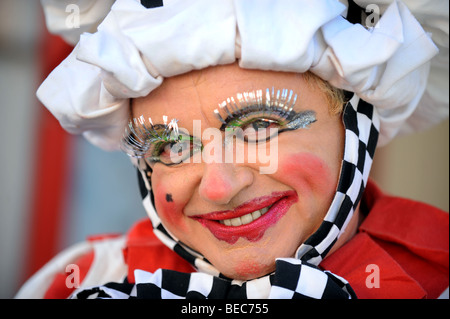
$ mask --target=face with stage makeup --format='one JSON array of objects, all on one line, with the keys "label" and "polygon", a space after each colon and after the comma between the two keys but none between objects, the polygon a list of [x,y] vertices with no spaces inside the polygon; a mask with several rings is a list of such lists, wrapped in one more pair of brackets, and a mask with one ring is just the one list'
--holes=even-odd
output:
[{"label": "face with stage makeup", "polygon": [[[172,144],[156,143],[151,148],[147,160],[152,169],[151,180],[157,212],[165,228],[183,243],[200,253],[222,273],[230,278],[247,280],[259,277],[274,270],[276,257],[293,257],[297,248],[319,227],[330,205],[336,190],[344,148],[344,130],[340,114],[331,113],[329,100],[323,90],[300,74],[242,69],[235,64],[218,66],[165,79],[162,85],[145,97],[132,100],[131,117],[151,118],[154,125],[176,119],[185,141],[191,142],[187,157],[214,149],[216,160],[185,161],[178,163],[169,163],[163,159]],[[236,128],[264,137],[267,154],[276,159],[276,169],[268,174],[262,174],[261,168],[268,165],[262,163],[256,155],[256,161],[249,161],[248,153],[244,153],[243,161],[221,161],[230,150],[226,142],[206,133],[209,128],[225,137],[227,132]],[[246,110],[239,112],[240,102],[226,109],[218,106],[222,101],[236,99],[244,92],[263,92],[272,87],[294,92],[298,95],[296,102],[291,96],[292,109],[289,117],[285,114],[271,110],[252,113],[251,105],[246,104]],[[234,136],[233,153],[239,142],[248,148],[251,141]],[[269,133],[270,128],[279,130],[277,135]],[[256,103],[250,97],[249,104]],[[295,114],[297,122],[292,122]],[[221,147],[223,152],[217,152]]]}]

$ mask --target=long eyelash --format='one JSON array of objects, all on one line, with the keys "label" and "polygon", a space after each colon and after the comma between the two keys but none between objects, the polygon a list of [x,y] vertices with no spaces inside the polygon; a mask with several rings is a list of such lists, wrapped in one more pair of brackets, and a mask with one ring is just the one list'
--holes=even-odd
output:
[{"label": "long eyelash", "polygon": [[[297,114],[293,109],[298,97],[292,90],[284,89],[275,91],[275,90],[272,86],[272,89],[266,89],[265,94],[260,90],[241,93],[236,95],[236,99],[231,97],[219,104],[219,108],[214,110],[216,117],[221,121],[222,125],[221,130],[223,130],[232,123],[236,123],[240,124],[245,123],[249,116],[253,116],[274,115],[285,120],[288,124],[293,121]],[[227,115],[226,120],[222,117],[221,113],[222,109]]]},{"label": "long eyelash", "polygon": [[121,143],[121,149],[127,154],[132,157],[141,158],[145,157],[152,145],[160,143],[175,142],[179,139],[179,128],[177,123],[178,119],[173,119],[168,123],[168,116],[163,116],[163,124],[158,124],[154,125],[151,118],[148,118],[148,123],[142,114],[140,117],[131,119],[126,128]]}]

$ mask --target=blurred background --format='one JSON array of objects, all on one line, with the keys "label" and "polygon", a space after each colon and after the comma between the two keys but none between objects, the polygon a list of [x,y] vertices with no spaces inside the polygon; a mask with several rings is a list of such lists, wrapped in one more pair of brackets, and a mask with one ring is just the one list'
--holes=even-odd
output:
[{"label": "blurred background", "polygon": [[[48,34],[39,1],[19,0],[0,0],[0,166],[0,298],[12,298],[26,279],[59,251],[91,235],[109,233],[124,233],[136,221],[146,216],[141,203],[135,172],[127,156],[121,153],[108,153],[93,147],[82,138],[66,134],[45,108],[36,99],[35,92],[39,84],[51,70],[71,51],[70,47],[59,38]],[[387,146],[378,150],[375,158],[372,177],[386,192],[432,204],[448,212],[449,208],[449,124],[448,120],[432,129],[412,136],[399,138]]]}]

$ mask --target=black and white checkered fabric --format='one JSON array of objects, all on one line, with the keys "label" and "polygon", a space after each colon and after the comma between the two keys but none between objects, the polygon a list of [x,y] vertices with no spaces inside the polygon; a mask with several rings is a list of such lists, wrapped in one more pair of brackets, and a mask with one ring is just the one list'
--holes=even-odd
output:
[{"label": "black and white checkered fabric", "polygon": [[234,281],[200,272],[192,273],[183,273],[159,268],[154,274],[140,270],[135,271],[136,284],[124,283],[108,283],[102,286],[85,289],[72,295],[72,299],[89,299],[93,298],[104,299],[229,299],[350,299],[356,297],[349,284],[343,279],[329,272],[325,272],[314,266],[296,259],[277,259],[276,264],[276,270],[273,274],[258,279],[247,281]]},{"label": "black and white checkered fabric", "polygon": [[296,257],[300,259],[316,265],[320,263],[332,247],[344,230],[351,219],[359,203],[367,183],[377,143],[379,133],[380,123],[378,116],[374,107],[353,94],[344,111],[343,118],[345,129],[345,147],[340,176],[336,193],[331,205],[319,229],[307,240],[301,245],[297,251]]},{"label": "black and white checkered fabric", "polygon": [[330,207],[319,229],[298,248],[295,258],[277,259],[275,272],[267,276],[244,282],[232,280],[225,277],[200,254],[183,244],[164,227],[155,209],[153,195],[149,178],[150,169],[142,159],[137,162],[141,192],[144,206],[151,220],[156,236],[166,245],[192,264],[200,272],[189,274],[160,269],[154,273],[136,270],[135,275],[136,283],[110,283],[100,287],[95,287],[74,293],[74,298],[203,298],[273,298],[277,299],[294,298],[356,298],[355,294],[346,280],[330,272],[321,270],[317,267],[332,247],[348,224],[361,198],[367,182],[377,142],[380,122],[374,107],[353,95],[345,107],[343,114],[343,121],[345,129],[345,143],[344,156],[337,191]]}]

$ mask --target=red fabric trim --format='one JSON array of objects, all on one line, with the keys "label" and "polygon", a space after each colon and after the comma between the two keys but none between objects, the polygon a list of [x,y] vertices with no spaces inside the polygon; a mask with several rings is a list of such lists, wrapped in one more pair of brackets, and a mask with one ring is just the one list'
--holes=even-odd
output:
[{"label": "red fabric trim", "polygon": [[[69,297],[74,291],[78,287],[69,288],[67,284],[66,285],[66,280],[70,279],[69,276],[73,274],[69,272],[70,273],[59,273],[55,275],[51,284],[45,294],[43,299],[65,299]],[[85,279],[86,275],[90,268],[94,259],[94,250],[78,258],[73,264],[79,266],[80,276],[80,283]]]},{"label": "red fabric trim", "polygon": [[[43,299],[66,299],[74,292],[77,287],[69,288],[65,281],[69,280],[70,283],[72,283],[71,278],[68,277],[74,273],[69,271],[70,272],[65,272],[57,273],[52,280],[52,282],[45,293]],[[95,254],[93,250],[83,255],[71,263],[78,266],[79,271],[79,277],[80,283],[82,283],[91,267],[94,260]],[[101,235],[89,236],[86,241],[92,242],[105,240],[117,238],[122,235],[114,234],[99,234]]]},{"label": "red fabric trim", "polygon": [[[334,253],[323,260],[320,266],[348,280],[359,298],[436,298],[449,286],[449,272],[449,218],[448,213],[426,204],[383,194],[374,183],[369,182],[363,199],[371,211],[359,228],[359,233],[346,244]],[[370,265],[375,265],[379,268],[380,280],[380,288],[371,288],[366,285],[366,280],[374,272],[366,267]]]},{"label": "red fabric trim", "polygon": [[119,237],[123,235],[122,234],[116,233],[106,233],[108,234],[91,235],[86,238],[87,241],[92,242],[99,241],[107,239],[114,239]]},{"label": "red fabric trim", "polygon": [[131,284],[135,282],[134,273],[135,268],[150,272],[154,272],[158,269],[169,269],[177,271],[190,273],[196,270],[185,260],[166,246],[154,235],[150,219],[146,218],[136,224],[135,224],[128,234],[126,247],[123,252],[125,261],[128,266],[128,280]]}]

